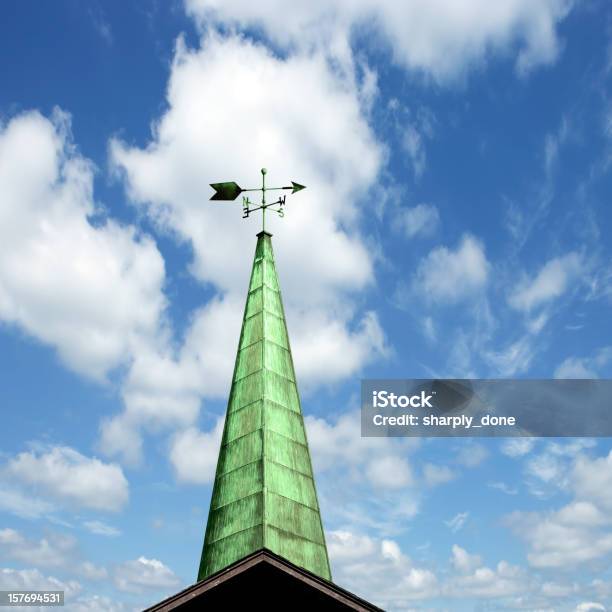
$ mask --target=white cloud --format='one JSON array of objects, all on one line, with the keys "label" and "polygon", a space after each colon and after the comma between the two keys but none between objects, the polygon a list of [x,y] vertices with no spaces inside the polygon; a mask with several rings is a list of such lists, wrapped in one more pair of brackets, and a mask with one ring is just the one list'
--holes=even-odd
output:
[{"label": "white cloud", "polygon": [[425,482],[428,486],[432,487],[449,482],[457,476],[448,466],[426,463],[423,467],[423,477]]},{"label": "white cloud", "polygon": [[530,453],[534,446],[537,440],[529,437],[514,437],[503,441],[500,449],[503,454],[513,458],[522,457]]},{"label": "white cloud", "polygon": [[600,349],[591,357],[567,357],[555,370],[554,377],[560,379],[592,379],[599,378],[603,368],[612,360],[612,347],[608,346]]},{"label": "white cloud", "polygon": [[429,204],[418,204],[417,206],[406,208],[399,208],[393,221],[393,228],[410,239],[418,235],[429,236],[433,234],[437,228],[439,223],[439,213],[437,207]]},{"label": "white cloud", "polygon": [[[353,375],[367,363],[388,353],[385,337],[375,312],[357,313],[351,295],[371,285],[373,278],[373,259],[356,228],[361,213],[355,199],[373,186],[384,158],[384,148],[376,140],[366,120],[361,85],[338,75],[320,55],[276,57],[263,47],[238,37],[209,34],[203,38],[199,49],[188,49],[182,39],[178,42],[168,88],[168,109],[154,125],[151,144],[141,150],[114,139],[109,147],[114,168],[124,176],[129,197],[158,223],[160,228],[194,247],[190,270],[201,282],[210,283],[218,292],[206,306],[194,313],[182,347],[175,349],[168,338],[143,345],[136,354],[124,388],[126,412],[103,424],[101,448],[110,454],[119,454],[135,463],[139,457],[139,430],[143,425],[149,429],[194,426],[201,397],[226,395],[229,386],[250,266],[260,219],[241,222],[239,205],[210,203],[210,182],[232,174],[244,184],[260,182],[258,166],[267,164],[269,183],[296,179],[309,187],[289,201],[284,220],[268,215],[268,227],[275,233],[274,244],[297,374],[303,390]],[[248,134],[249,147],[240,144]],[[308,82],[307,96],[301,84]]]},{"label": "white cloud", "polygon": [[424,172],[426,164],[426,156],[425,147],[423,141],[423,136],[414,125],[408,123],[404,128],[402,140],[402,147],[408,154],[411,160],[415,178],[418,180]]},{"label": "white cloud", "polygon": [[51,121],[34,112],[22,114],[0,129],[0,190],[4,196],[0,216],[0,319],[18,326],[35,338],[57,349],[63,361],[73,370],[101,380],[110,369],[128,361],[136,336],[154,333],[165,304],[161,289],[164,277],[164,263],[154,243],[147,237],[139,236],[134,228],[108,220],[94,226],[90,218],[97,213],[93,198],[93,166],[79,155],[71,142],[69,117],[57,110]]},{"label": "white cloud", "polygon": [[549,452],[554,455],[567,457],[571,459],[575,459],[581,451],[597,446],[597,441],[592,438],[571,438],[563,442],[552,441],[547,444],[546,449]]},{"label": "white cloud", "polygon": [[[306,416],[305,422],[321,508],[330,524],[345,527],[366,529],[382,535],[394,536],[406,529],[418,511],[421,495],[413,474],[413,466],[409,455],[419,446],[419,439],[413,438],[361,437],[360,432],[360,411],[352,411],[341,415],[331,422],[321,418]],[[338,487],[337,482],[344,482],[346,486]]]},{"label": "white cloud", "polygon": [[89,561],[84,561],[80,566],[76,568],[80,576],[88,580],[97,581],[105,580],[108,576],[108,570],[104,567],[97,566],[93,563]]},{"label": "white cloud", "polygon": [[89,561],[83,561],[76,538],[62,533],[50,532],[39,540],[31,539],[13,529],[0,529],[0,551],[3,557],[17,561],[25,565],[69,570],[88,580],[101,580],[107,578],[107,572],[105,568],[96,565]]},{"label": "white cloud", "polygon": [[334,531],[326,533],[328,551],[334,562],[350,561],[355,559],[366,558],[377,552],[379,545],[374,539],[364,534],[357,534],[345,531]]},{"label": "white cloud", "polygon": [[419,443],[415,439],[405,438],[361,437],[361,429],[360,413],[356,411],[343,414],[333,424],[321,418],[306,416],[305,421],[310,449],[315,467],[321,472],[332,469],[343,468],[351,470],[358,467],[360,476],[365,475],[370,484],[395,488],[397,484],[396,476],[387,476],[381,483],[378,478],[381,469],[399,470],[397,478],[405,484],[411,483],[410,469],[406,461],[406,454]]},{"label": "white cloud", "polygon": [[565,443],[548,442],[539,454],[531,454],[527,459],[524,465],[524,470],[527,478],[526,483],[529,491],[534,495],[541,498],[548,497],[562,491],[570,490],[572,483],[572,472],[575,468],[574,462],[582,451],[595,445],[595,441],[591,439],[583,439],[579,438]]},{"label": "white cloud", "polygon": [[448,528],[454,533],[456,533],[462,529],[465,525],[467,521],[469,516],[469,512],[462,512],[457,514],[449,520],[444,521]]},{"label": "white cloud", "polygon": [[106,596],[93,595],[89,597],[81,597],[71,602],[71,610],[74,612],[126,612],[131,609],[128,605]]},{"label": "white cloud", "polygon": [[133,467],[138,465],[142,460],[142,438],[139,428],[140,424],[127,413],[122,413],[121,415],[110,418],[104,418],[100,425],[100,440],[98,445],[100,450],[105,454],[109,456],[120,456],[121,460],[126,464]]},{"label": "white cloud", "polygon": [[612,511],[612,451],[606,456],[592,459],[582,455],[577,458],[571,476],[573,489],[579,498],[592,501],[598,504],[607,511]]},{"label": "white cloud", "polygon": [[84,520],[83,525],[87,530],[96,535],[100,535],[110,537],[115,537],[121,535],[121,531],[118,529],[101,521],[95,520],[85,521]]},{"label": "white cloud", "polygon": [[379,539],[345,530],[339,530],[326,533],[327,545],[335,582],[351,591],[387,608],[392,608],[408,600],[420,599],[433,596],[437,592],[438,582],[434,573],[428,569],[416,567],[407,556],[403,554],[398,543],[392,540]]},{"label": "white cloud", "polygon": [[532,476],[545,483],[551,483],[557,486],[563,486],[566,468],[565,463],[558,458],[549,453],[544,453],[531,457],[526,464],[526,472],[528,476]]},{"label": "white cloud", "polygon": [[16,591],[23,590],[37,590],[64,591],[65,601],[69,601],[82,590],[80,583],[74,580],[63,582],[52,576],[44,576],[38,569],[31,569],[17,570],[9,568],[2,568],[0,571],[0,583],[3,589]]},{"label": "white cloud", "polygon": [[174,437],[171,443],[170,458],[178,480],[183,482],[198,483],[202,484],[211,483],[214,479],[219,450],[224,423],[224,418],[219,418],[213,430],[206,432],[200,432],[195,428],[191,428],[178,432]]},{"label": "white cloud", "polygon": [[516,58],[516,69],[521,75],[538,66],[553,63],[557,57],[561,46],[556,33],[556,26],[570,10],[572,3],[564,0],[545,0],[535,3],[528,0],[505,0],[493,3],[483,0],[466,0],[450,3],[445,0],[416,0],[402,4],[391,0],[359,0],[330,4],[319,0],[292,7],[291,19],[287,19],[284,5],[278,0],[265,0],[256,4],[241,0],[221,2],[217,0],[185,0],[186,7],[204,27],[211,20],[224,23],[233,22],[242,27],[259,26],[275,43],[288,47],[323,47],[344,64],[350,62],[350,46],[352,37],[359,28],[375,32],[377,41],[383,40],[389,47],[396,63],[409,69],[425,73],[441,83],[455,78],[480,65],[494,55],[504,56],[510,53]]},{"label": "white cloud", "polygon": [[525,335],[512,342],[500,350],[487,350],[483,351],[483,356],[501,377],[508,378],[527,371],[536,353],[536,349],[531,335]]},{"label": "white cloud", "polygon": [[213,297],[204,307],[192,313],[191,322],[185,334],[184,342],[177,349],[168,337],[141,343],[135,355],[123,385],[122,394],[126,411],[102,422],[100,448],[106,454],[112,456],[119,455],[126,464],[136,465],[142,460],[142,443],[141,428],[156,432],[166,428],[187,428],[196,422],[203,396],[226,396],[229,389],[245,296]]},{"label": "white cloud", "polygon": [[567,141],[570,134],[570,123],[565,115],[561,121],[558,128],[554,131],[547,134],[544,143],[544,166],[547,179],[551,181],[551,175],[558,161],[560,150]]},{"label": "white cloud", "polygon": [[462,440],[456,458],[457,463],[469,468],[473,468],[478,466],[487,458],[489,454],[487,450],[483,445],[473,442],[470,440]]},{"label": "white cloud", "polygon": [[329,383],[347,378],[360,369],[364,365],[377,358],[387,356],[389,351],[384,332],[375,313],[371,311],[366,312],[356,326],[349,326],[334,315],[330,316],[322,311],[317,312],[299,311],[290,308],[287,315],[288,320],[295,323],[288,324],[293,357],[300,388],[307,391],[313,388],[316,384]]},{"label": "white cloud", "polygon": [[533,581],[522,568],[510,564],[505,561],[500,561],[494,570],[485,566],[479,567],[469,574],[452,578],[444,591],[450,595],[464,598],[468,597],[489,598],[507,597],[520,594],[525,595],[534,589]]},{"label": "white cloud", "polygon": [[[374,182],[382,160],[382,151],[362,114],[355,86],[337,78],[321,57],[291,56],[283,61],[271,55],[265,48],[233,36],[225,39],[209,35],[198,50],[190,50],[179,41],[168,88],[169,109],[156,124],[152,143],[145,150],[130,148],[116,140],[111,143],[111,154],[116,167],[124,171],[130,196],[163,224],[194,245],[193,273],[201,280],[211,282],[222,291],[244,296],[259,218],[247,223],[240,223],[239,207],[209,203],[211,177],[230,174],[252,184],[261,181],[254,160],[263,159],[269,168],[268,181],[287,181],[289,176],[306,184],[309,188],[295,197],[283,221],[270,218],[270,230],[280,229],[274,239],[285,300],[289,304],[306,301],[312,305],[335,298],[338,290],[363,288],[371,279],[372,263],[357,234],[340,231],[338,221],[352,223],[358,212],[351,195],[362,193]],[[251,135],[249,148],[239,145],[245,134]],[[270,87],[276,93],[271,98],[267,93]],[[302,83],[309,82],[306,96]]]},{"label": "white cloud", "polygon": [[509,525],[514,529],[517,535],[529,543],[529,552],[527,556],[530,565],[537,568],[555,568],[572,567],[598,559],[612,553],[612,533],[593,529],[590,523],[597,511],[592,508],[575,508],[565,507],[559,511],[541,515],[534,513],[525,513],[517,512],[510,515],[507,520]]},{"label": "white cloud", "polygon": [[[446,355],[446,365],[442,371],[435,375],[438,377],[465,378],[477,378],[483,375],[478,373],[482,366],[481,360],[486,361],[489,355],[488,351],[499,323],[495,317],[487,296],[483,291],[472,301],[465,306],[466,323],[455,318],[451,320],[452,328],[444,331],[445,341],[448,348]],[[441,338],[441,331],[437,334]]]},{"label": "white cloud", "polygon": [[575,583],[564,583],[546,582],[542,584],[541,591],[542,595],[546,597],[560,598],[561,597],[567,597],[578,591],[578,585]]},{"label": "white cloud", "polygon": [[373,486],[391,489],[398,489],[403,488],[412,483],[413,479],[410,467],[406,460],[397,456],[383,456],[372,457],[366,466],[366,474]]},{"label": "white cloud", "polygon": [[591,379],[598,378],[597,373],[587,365],[587,360],[574,357],[568,357],[554,370],[554,378],[559,379]]},{"label": "white cloud", "polygon": [[487,281],[490,265],[486,257],[482,243],[467,233],[462,238],[460,243],[456,250],[452,251],[444,247],[438,247],[432,251],[419,263],[414,283],[414,289],[418,297],[425,297],[440,302],[454,302],[472,295],[483,288]]},{"label": "white cloud", "polygon": [[[153,426],[161,426],[165,423],[190,424],[198,414],[199,399],[202,395],[215,396],[226,396],[230,385],[246,292],[246,285],[240,295],[216,297],[194,312],[183,343],[175,354],[169,346],[146,346],[140,350],[130,371],[125,387],[124,398],[130,417],[148,422]],[[227,342],[228,332],[233,332],[232,342]]]},{"label": "white cloud", "polygon": [[597,526],[611,522],[596,506],[589,502],[583,501],[575,501],[559,509],[555,516],[560,523],[569,525],[590,526]]},{"label": "white cloud", "polygon": [[76,540],[74,537],[56,533],[52,533],[38,541],[30,540],[17,531],[9,528],[0,530],[0,548],[4,556],[21,562],[27,565],[46,567],[58,567],[67,565],[69,559],[74,557],[77,546]]},{"label": "white cloud", "polygon": [[133,465],[138,464],[142,457],[142,441],[140,431],[142,426],[151,431],[159,431],[164,428],[187,428],[196,422],[203,396],[226,396],[229,389],[245,296],[214,298],[193,313],[182,345],[175,349],[169,341],[143,343],[136,354],[124,383],[122,393],[126,411],[102,422],[100,448],[109,456],[120,455],[124,462]]},{"label": "white cloud", "polygon": [[156,559],[149,559],[141,555],[138,559],[124,562],[116,568],[114,575],[114,584],[120,591],[138,593],[168,589],[177,587],[181,582],[174,572],[160,561]]},{"label": "white cloud", "polygon": [[47,500],[42,499],[29,493],[22,491],[16,486],[4,482],[0,482],[0,510],[7,512],[26,519],[35,519],[49,514],[55,510],[55,506]]},{"label": "white cloud", "polygon": [[68,447],[54,447],[44,452],[31,451],[21,453],[9,460],[3,468],[4,475],[19,482],[21,486],[34,488],[60,504],[109,511],[117,511],[125,505],[128,499],[128,483],[119,465],[104,463],[96,458],[89,458]]},{"label": "white cloud", "polygon": [[526,322],[527,328],[531,334],[536,335],[540,333],[545,326],[549,319],[549,314],[545,312],[541,312],[537,317],[530,319]]},{"label": "white cloud", "polygon": [[423,319],[422,330],[426,338],[431,342],[435,342],[437,338],[436,326],[431,316],[428,316]]},{"label": "white cloud", "polygon": [[539,271],[533,279],[524,279],[509,297],[508,302],[515,309],[528,312],[537,307],[563,295],[577,278],[584,265],[582,258],[578,253],[570,253],[564,256],[551,259]]},{"label": "white cloud", "polygon": [[557,510],[545,512],[514,512],[505,519],[507,523],[529,546],[528,559],[531,566],[539,568],[569,568],[607,558],[612,555],[612,521],[609,513],[612,508],[612,452],[608,456],[591,458],[579,451],[589,446],[589,440],[578,440],[566,445],[557,445],[550,448],[546,456],[551,457],[556,454],[558,463],[551,465],[550,469],[541,469],[539,476],[574,494],[574,500]]},{"label": "white cloud", "polygon": [[494,489],[499,490],[508,495],[514,495],[518,494],[518,489],[511,487],[505,483],[500,481],[495,481],[497,482],[492,482],[488,483],[489,487]]},{"label": "white cloud", "polygon": [[453,545],[452,552],[451,563],[456,570],[462,573],[468,573],[474,570],[482,564],[481,556],[468,553],[466,550],[457,545]]},{"label": "white cloud", "polygon": [[88,7],[88,15],[91,21],[91,24],[102,40],[109,46],[113,46],[114,38],[112,28],[101,6],[93,5]]},{"label": "white cloud", "polygon": [[601,611],[605,612],[606,608],[600,603],[596,602],[583,602],[578,604],[574,612],[586,612]]}]

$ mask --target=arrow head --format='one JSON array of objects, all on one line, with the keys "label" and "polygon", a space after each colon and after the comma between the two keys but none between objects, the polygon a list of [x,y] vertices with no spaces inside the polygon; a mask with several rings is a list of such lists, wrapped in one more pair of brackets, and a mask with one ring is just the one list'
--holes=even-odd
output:
[{"label": "arrow head", "polygon": [[224,183],[209,184],[215,191],[214,195],[209,200],[217,200],[230,201],[235,200],[238,196],[243,190],[236,182],[222,182]]},{"label": "arrow head", "polygon": [[300,184],[293,181],[291,181],[292,185],[292,194],[293,194],[301,190],[306,188],[305,186]]}]

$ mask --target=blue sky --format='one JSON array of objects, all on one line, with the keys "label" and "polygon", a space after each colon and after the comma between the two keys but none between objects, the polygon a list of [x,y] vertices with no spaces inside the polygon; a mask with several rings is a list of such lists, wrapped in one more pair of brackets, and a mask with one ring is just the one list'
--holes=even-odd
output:
[{"label": "blue sky", "polygon": [[612,377],[612,220],[609,203],[612,184],[612,12],[604,0],[436,0],[291,3],[199,0],[132,2],[5,2],[0,29],[0,401],[3,423],[0,451],[0,586],[7,588],[63,588],[70,610],[137,610],[195,581],[258,219],[241,220],[240,205],[210,203],[208,183],[236,179],[243,185],[258,184],[260,167],[267,166],[270,184],[296,180],[309,188],[288,200],[286,217],[270,222],[335,582],[391,610],[608,610],[612,608],[612,455],[608,439],[469,440],[360,438],[358,409],[361,378],[428,377],[535,378]]}]

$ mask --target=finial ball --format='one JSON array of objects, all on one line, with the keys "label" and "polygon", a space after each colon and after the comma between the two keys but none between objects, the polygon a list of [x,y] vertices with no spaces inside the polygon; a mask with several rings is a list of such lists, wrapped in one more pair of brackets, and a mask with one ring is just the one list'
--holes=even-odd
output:
[{"label": "finial ball", "polygon": [[267,173],[267,169],[266,168],[262,168],[261,171],[262,175],[265,175]]}]

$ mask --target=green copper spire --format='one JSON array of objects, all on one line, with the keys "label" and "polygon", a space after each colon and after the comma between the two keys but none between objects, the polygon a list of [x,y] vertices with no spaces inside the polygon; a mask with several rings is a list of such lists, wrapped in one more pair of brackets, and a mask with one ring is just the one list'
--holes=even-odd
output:
[{"label": "green copper spire", "polygon": [[227,411],[198,578],[203,579],[259,549],[266,548],[327,580],[331,580],[331,575],[287,331],[272,249],[271,234],[261,231],[258,238]]}]

